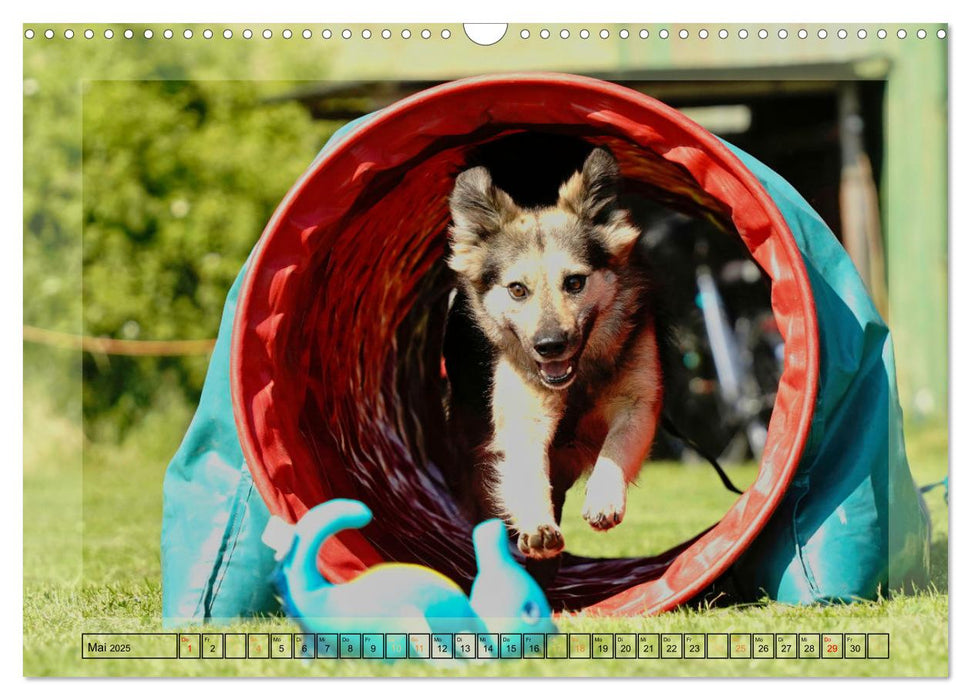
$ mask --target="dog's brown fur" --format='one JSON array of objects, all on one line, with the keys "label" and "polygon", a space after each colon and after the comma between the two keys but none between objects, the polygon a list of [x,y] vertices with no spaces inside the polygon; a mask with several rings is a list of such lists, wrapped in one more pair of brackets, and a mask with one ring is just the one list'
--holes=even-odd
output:
[{"label": "dog's brown fur", "polygon": [[643,267],[629,264],[639,232],[618,205],[619,167],[609,151],[598,147],[586,160],[582,169],[561,186],[556,206],[524,210],[494,184],[486,168],[473,168],[458,175],[450,200],[452,219],[449,262],[458,283],[444,346],[451,389],[449,415],[451,432],[472,468],[467,490],[468,504],[476,518],[503,516],[518,533],[518,546],[528,557],[540,559],[556,556],[565,544],[558,526],[566,491],[584,472],[590,471],[582,516],[596,529],[606,530],[620,523],[625,513],[627,486],[636,476],[653,441],[661,406],[660,360],[651,303],[651,282]]}]

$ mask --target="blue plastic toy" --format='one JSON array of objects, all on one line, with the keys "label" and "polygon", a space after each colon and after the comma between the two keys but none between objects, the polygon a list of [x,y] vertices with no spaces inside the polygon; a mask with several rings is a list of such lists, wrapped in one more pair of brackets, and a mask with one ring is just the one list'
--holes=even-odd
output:
[{"label": "blue plastic toy", "polygon": [[318,570],[317,557],[323,541],[344,529],[365,527],[373,518],[370,509],[358,500],[334,499],[310,509],[295,526],[276,518],[271,519],[262,539],[276,551],[279,564],[275,580],[286,612],[308,633],[535,633],[555,632],[550,607],[540,587],[512,557],[504,524],[499,519],[482,522],[472,534],[478,570],[469,598],[454,581],[427,567],[411,564],[380,564],[347,583],[334,584],[325,579]]}]

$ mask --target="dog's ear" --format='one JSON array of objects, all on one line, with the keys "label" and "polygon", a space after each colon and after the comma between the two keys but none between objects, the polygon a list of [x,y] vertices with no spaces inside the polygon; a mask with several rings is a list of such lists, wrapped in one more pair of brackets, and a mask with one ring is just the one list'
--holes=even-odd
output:
[{"label": "dog's ear", "polygon": [[626,212],[618,207],[618,197],[621,177],[619,165],[614,157],[606,147],[598,147],[592,151],[585,161],[581,171],[574,174],[559,190],[558,207],[572,213],[581,220],[595,227],[594,235],[600,238],[610,258],[625,260],[639,235],[639,231],[628,223]]},{"label": "dog's ear", "polygon": [[620,170],[617,162],[609,150],[603,147],[598,147],[592,151],[583,164],[581,171],[576,173],[560,187],[558,206],[574,214],[580,219],[595,225],[608,224],[617,208],[617,199],[620,181]]},{"label": "dog's ear", "polygon": [[456,180],[449,202],[453,225],[453,236],[473,236],[477,238],[484,239],[498,232],[502,225],[514,218],[518,212],[518,208],[509,195],[494,184],[488,170],[483,167],[476,167],[460,173]]},{"label": "dog's ear", "polygon": [[520,211],[510,196],[494,184],[488,170],[483,167],[476,167],[460,173],[456,180],[449,202],[453,222],[449,232],[451,255],[448,262],[450,267],[457,272],[473,278],[477,277],[482,261],[481,243],[500,231],[503,225],[515,218]]}]

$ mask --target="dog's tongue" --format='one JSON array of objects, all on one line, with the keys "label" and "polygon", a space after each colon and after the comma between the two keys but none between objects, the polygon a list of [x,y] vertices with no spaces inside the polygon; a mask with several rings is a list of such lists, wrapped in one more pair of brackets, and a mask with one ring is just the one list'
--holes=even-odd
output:
[{"label": "dog's tongue", "polygon": [[560,361],[545,362],[540,365],[542,371],[547,377],[554,378],[562,377],[567,374],[570,368],[570,360],[562,360]]}]

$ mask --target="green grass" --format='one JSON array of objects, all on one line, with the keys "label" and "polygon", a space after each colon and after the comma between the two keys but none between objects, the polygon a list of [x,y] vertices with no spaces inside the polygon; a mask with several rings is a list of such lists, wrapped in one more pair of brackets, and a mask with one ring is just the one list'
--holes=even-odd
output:
[{"label": "green grass", "polygon": [[[191,415],[178,401],[162,407],[121,445],[86,443],[76,421],[57,416],[41,396],[27,392],[25,406],[24,525],[24,674],[32,676],[443,676],[940,676],[948,673],[947,510],[939,490],[927,497],[934,523],[931,584],[918,594],[838,606],[794,607],[768,602],[742,607],[683,609],[653,617],[619,619],[580,615],[559,620],[562,632],[670,632],[749,633],[790,631],[808,633],[889,632],[892,651],[891,660],[528,660],[471,664],[408,662],[257,660],[81,660],[80,632],[159,632],[161,603],[159,545],[162,475]],[[707,467],[649,464],[632,493],[626,521],[611,533],[594,533],[579,519],[579,498],[568,498],[564,520],[565,535],[572,551],[603,556],[631,555],[662,550],[712,524],[734,500]],[[944,426],[913,431],[908,447],[916,482],[938,481],[947,470],[947,434]],[[283,617],[245,621],[206,631],[297,632],[296,627]],[[732,475],[740,485],[753,477],[755,467],[733,468]]]}]

